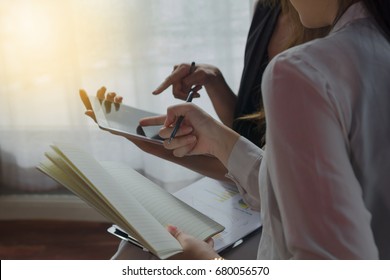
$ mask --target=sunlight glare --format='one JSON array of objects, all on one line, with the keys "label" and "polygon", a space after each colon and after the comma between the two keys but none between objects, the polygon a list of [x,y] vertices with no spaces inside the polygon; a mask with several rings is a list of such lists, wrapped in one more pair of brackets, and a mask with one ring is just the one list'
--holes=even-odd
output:
[{"label": "sunlight glare", "polygon": [[27,48],[39,49],[49,45],[50,40],[53,36],[52,21],[53,20],[48,10],[41,6],[33,5],[28,5],[24,4],[16,5],[9,9],[9,13],[7,15],[6,22],[8,31],[12,32],[11,37],[14,45]]}]

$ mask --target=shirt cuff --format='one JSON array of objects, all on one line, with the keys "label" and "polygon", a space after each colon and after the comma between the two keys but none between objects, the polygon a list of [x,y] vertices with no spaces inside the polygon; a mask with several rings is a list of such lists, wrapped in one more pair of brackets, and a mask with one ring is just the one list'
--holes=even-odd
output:
[{"label": "shirt cuff", "polygon": [[260,210],[260,200],[258,180],[260,165],[264,155],[264,151],[241,135],[240,137],[234,146],[228,160],[228,172],[225,176],[234,181],[240,193],[243,197],[245,201],[253,210]]}]

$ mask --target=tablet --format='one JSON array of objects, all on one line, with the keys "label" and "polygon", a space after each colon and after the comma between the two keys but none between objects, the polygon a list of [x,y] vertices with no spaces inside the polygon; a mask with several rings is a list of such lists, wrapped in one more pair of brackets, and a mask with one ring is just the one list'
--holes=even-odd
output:
[{"label": "tablet", "polygon": [[162,144],[164,139],[158,135],[161,126],[147,126],[141,127],[139,124],[139,120],[146,117],[157,116],[157,114],[138,109],[127,105],[115,103],[105,100],[101,100],[94,96],[89,96],[90,103],[95,114],[97,124],[101,129],[106,130],[118,135],[125,136],[123,137],[138,138],[150,142]]}]

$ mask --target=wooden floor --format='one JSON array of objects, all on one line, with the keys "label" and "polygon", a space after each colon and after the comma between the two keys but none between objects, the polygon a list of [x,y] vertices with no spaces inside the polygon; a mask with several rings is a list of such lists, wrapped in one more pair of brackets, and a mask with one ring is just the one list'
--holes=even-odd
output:
[{"label": "wooden floor", "polygon": [[45,221],[30,221],[0,221],[0,259],[5,260],[86,260],[100,260],[109,259],[115,252],[119,242],[119,239],[113,236],[106,231],[110,224],[105,223],[87,222]]}]

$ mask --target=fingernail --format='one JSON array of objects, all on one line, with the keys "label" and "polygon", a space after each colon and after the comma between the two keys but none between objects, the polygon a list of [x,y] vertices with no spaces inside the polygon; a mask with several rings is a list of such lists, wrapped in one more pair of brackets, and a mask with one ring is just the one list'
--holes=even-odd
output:
[{"label": "fingernail", "polygon": [[167,228],[168,231],[176,231],[177,229],[177,227],[172,225],[168,225]]}]

